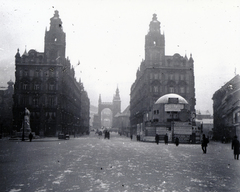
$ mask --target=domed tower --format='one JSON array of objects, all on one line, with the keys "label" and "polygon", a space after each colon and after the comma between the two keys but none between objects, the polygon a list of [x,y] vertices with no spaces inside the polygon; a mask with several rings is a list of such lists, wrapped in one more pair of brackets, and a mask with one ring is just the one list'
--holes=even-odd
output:
[{"label": "domed tower", "polygon": [[153,14],[153,16],[152,20],[149,25],[149,31],[147,35],[145,37],[145,61],[149,64],[155,64],[160,65],[164,62],[165,50],[165,39],[164,35],[161,34],[160,26],[160,22],[157,19],[157,15],[155,14]]},{"label": "domed tower", "polygon": [[65,59],[66,37],[65,33],[63,31],[61,18],[60,20],[59,16],[59,12],[56,10],[53,17],[50,20],[50,28],[48,32],[46,29],[45,34],[45,48],[44,46],[45,59],[47,63],[54,63],[61,60]]}]

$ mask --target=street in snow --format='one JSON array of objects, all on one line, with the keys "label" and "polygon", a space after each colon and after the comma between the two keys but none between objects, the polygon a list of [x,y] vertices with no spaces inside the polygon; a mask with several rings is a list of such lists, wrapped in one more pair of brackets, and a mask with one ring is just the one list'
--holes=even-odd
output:
[{"label": "street in snow", "polygon": [[90,136],[86,136],[77,138],[70,138],[70,140],[60,140],[53,138],[36,139],[31,142],[0,140],[0,168],[1,172],[0,191],[14,192],[27,191],[41,192],[54,191],[69,191],[96,192],[107,191],[111,192],[122,191],[155,191],[239,191],[240,161],[234,160],[231,148],[231,144],[225,144],[211,141],[207,148],[207,154],[203,154],[200,144],[180,144],[178,147],[173,144],[165,145],[163,142],[158,145],[155,143],[137,142],[134,138],[132,141],[126,137],[117,135],[117,133],[111,133],[110,139],[104,139],[104,136],[98,136],[91,132]]}]

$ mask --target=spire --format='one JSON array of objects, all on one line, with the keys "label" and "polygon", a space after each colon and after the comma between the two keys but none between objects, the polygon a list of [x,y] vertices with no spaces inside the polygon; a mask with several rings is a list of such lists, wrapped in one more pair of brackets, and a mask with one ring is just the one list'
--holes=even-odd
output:
[{"label": "spire", "polygon": [[20,57],[19,49],[18,47],[17,52],[15,56],[15,58]]},{"label": "spire", "polygon": [[119,101],[120,100],[120,96],[118,87],[118,85],[114,96],[113,99],[114,100],[116,101],[117,99]]},{"label": "spire", "polygon": [[188,59],[187,56],[186,49],[185,51],[185,59],[187,60]]},{"label": "spire", "polygon": [[17,52],[15,56],[15,62],[16,64],[21,63],[21,57],[19,52],[19,48],[18,47]]},{"label": "spire", "polygon": [[190,55],[189,61],[193,62],[194,61],[192,57],[192,52]]},{"label": "spire", "polygon": [[99,94],[99,98],[98,103],[99,103],[103,102],[101,100],[101,94]]},{"label": "spire", "polygon": [[118,85],[116,91],[116,96],[120,97],[119,96],[119,90]]},{"label": "spire", "polygon": [[25,50],[23,55],[28,56],[27,50],[27,46],[25,44]]}]

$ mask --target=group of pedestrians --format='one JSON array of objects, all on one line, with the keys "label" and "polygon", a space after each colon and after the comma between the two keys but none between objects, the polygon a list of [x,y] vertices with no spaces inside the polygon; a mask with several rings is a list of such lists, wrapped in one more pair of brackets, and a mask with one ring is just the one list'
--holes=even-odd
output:
[{"label": "group of pedestrians", "polygon": [[[158,146],[160,139],[160,137],[157,133],[155,136],[155,141],[157,144]],[[164,137],[164,142],[167,146],[168,144],[168,137],[167,133]],[[177,137],[176,136],[175,141],[176,146],[180,145],[179,144],[179,138]]]},{"label": "group of pedestrians", "polygon": [[[235,160],[239,160],[240,147],[240,143],[238,139],[237,140],[237,136],[233,136],[235,137],[233,138],[231,147],[233,151],[234,157]],[[203,153],[205,153],[206,155],[207,150],[207,146],[209,142],[209,141],[208,137],[207,139],[204,133],[203,135],[202,142],[201,146],[202,146]],[[224,141],[223,143],[225,143]]]},{"label": "group of pedestrians", "polygon": [[[234,136],[233,140],[232,141],[232,148],[234,155],[234,159],[239,160],[240,147],[240,143],[238,139],[237,140],[237,136]],[[207,147],[209,142],[209,138],[204,135],[206,134],[203,134],[201,142],[201,147],[204,154],[208,153],[207,152]],[[160,137],[157,133],[155,136],[155,141],[158,146],[160,139]],[[168,137],[167,133],[164,137],[164,142],[167,146],[168,142]],[[175,141],[176,146],[180,145],[179,144],[179,138],[177,137],[176,136]],[[132,134],[130,137],[132,141]],[[138,137],[137,135],[137,140],[139,140]]]},{"label": "group of pedestrians", "polygon": [[106,138],[110,139],[110,132],[107,130],[106,129],[104,136],[105,140]]}]

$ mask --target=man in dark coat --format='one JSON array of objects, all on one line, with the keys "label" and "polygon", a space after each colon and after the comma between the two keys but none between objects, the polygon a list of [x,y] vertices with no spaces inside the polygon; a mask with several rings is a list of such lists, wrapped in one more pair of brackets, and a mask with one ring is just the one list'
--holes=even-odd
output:
[{"label": "man in dark coat", "polygon": [[30,143],[31,142],[33,137],[33,135],[30,131],[29,138]]},{"label": "man in dark coat", "polygon": [[176,146],[180,145],[179,144],[179,139],[180,138],[176,137],[175,142]]},{"label": "man in dark coat", "polygon": [[235,137],[234,135],[234,139],[232,141],[232,148],[234,151],[233,150],[234,154],[234,159],[237,159],[238,161],[239,157],[239,142],[236,135]]},{"label": "man in dark coat", "polygon": [[157,134],[156,133],[155,140],[158,146],[159,142],[159,135]]},{"label": "man in dark coat", "polygon": [[165,144],[167,145],[168,143],[168,137],[167,133],[164,137]]},{"label": "man in dark coat", "polygon": [[209,141],[208,138],[205,137],[205,134],[203,134],[202,142],[201,146],[202,146],[203,153],[205,153],[206,155],[207,149],[207,145]]}]

